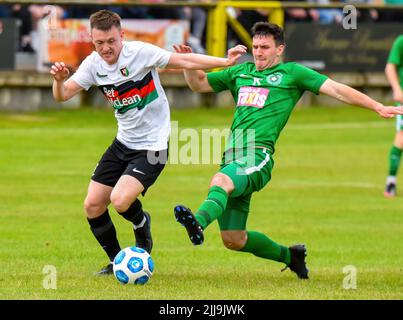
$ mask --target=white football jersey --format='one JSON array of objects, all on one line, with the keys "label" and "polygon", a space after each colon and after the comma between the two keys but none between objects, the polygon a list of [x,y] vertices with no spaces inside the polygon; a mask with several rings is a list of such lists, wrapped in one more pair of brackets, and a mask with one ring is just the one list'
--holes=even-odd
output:
[{"label": "white football jersey", "polygon": [[154,45],[138,41],[124,42],[117,62],[112,65],[107,64],[96,51],[92,52],[81,64],[71,78],[80,86],[87,90],[93,85],[97,86],[114,108],[118,126],[117,139],[130,149],[155,151],[167,149],[170,130],[170,117],[168,100],[162,87],[156,68],[164,68],[168,63],[172,53]]}]

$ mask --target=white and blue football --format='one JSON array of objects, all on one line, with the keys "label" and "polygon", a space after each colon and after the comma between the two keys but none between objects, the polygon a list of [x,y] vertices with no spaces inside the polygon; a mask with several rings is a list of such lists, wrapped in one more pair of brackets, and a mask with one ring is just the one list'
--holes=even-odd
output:
[{"label": "white and blue football", "polygon": [[148,282],[153,273],[154,269],[154,263],[151,257],[144,249],[133,246],[121,250],[116,256],[113,262],[113,271],[115,276],[118,281],[124,284],[144,284]]}]

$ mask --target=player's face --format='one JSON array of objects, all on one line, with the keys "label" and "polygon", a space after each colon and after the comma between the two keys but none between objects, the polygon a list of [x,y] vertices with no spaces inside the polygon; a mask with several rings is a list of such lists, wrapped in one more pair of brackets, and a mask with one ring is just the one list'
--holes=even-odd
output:
[{"label": "player's face", "polygon": [[122,43],[123,37],[123,31],[115,26],[113,26],[110,30],[106,31],[101,30],[94,28],[92,29],[91,34],[92,41],[94,45],[96,50],[103,60],[109,64],[113,64],[117,62],[121,50],[123,45]]},{"label": "player's face", "polygon": [[284,50],[284,45],[276,46],[275,39],[271,36],[257,36],[253,37],[253,41],[252,45],[253,49],[253,54],[255,65],[257,70],[264,70],[279,63],[280,57]]}]

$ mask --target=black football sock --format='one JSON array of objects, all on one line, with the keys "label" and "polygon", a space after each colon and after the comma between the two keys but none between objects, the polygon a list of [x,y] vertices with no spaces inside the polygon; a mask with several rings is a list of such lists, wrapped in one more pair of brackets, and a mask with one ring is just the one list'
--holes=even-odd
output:
[{"label": "black football sock", "polygon": [[90,228],[95,237],[106,253],[112,262],[116,255],[121,249],[117,237],[116,230],[110,217],[107,209],[102,215],[96,218],[92,219],[87,219],[90,225]]},{"label": "black football sock", "polygon": [[119,211],[118,213],[123,216],[126,220],[131,221],[134,225],[135,227],[140,225],[142,223],[144,224],[145,215],[144,214],[140,200],[136,199],[132,204],[126,211],[121,213]]}]

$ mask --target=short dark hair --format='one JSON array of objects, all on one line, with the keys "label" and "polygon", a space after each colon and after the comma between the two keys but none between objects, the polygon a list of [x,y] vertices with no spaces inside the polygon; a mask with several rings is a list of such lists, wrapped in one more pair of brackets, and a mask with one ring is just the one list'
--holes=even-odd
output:
[{"label": "short dark hair", "polygon": [[108,31],[114,26],[115,26],[120,29],[121,27],[121,22],[120,24],[121,19],[119,15],[117,13],[107,10],[99,10],[91,15],[90,18],[90,26],[91,30],[95,28],[96,29],[104,31]]},{"label": "short dark hair", "polygon": [[253,26],[251,30],[252,36],[252,38],[256,36],[268,36],[272,35],[274,39],[277,46],[286,44],[285,43],[284,38],[284,34],[283,29],[279,26],[278,25],[266,22],[258,22],[253,25]]}]

